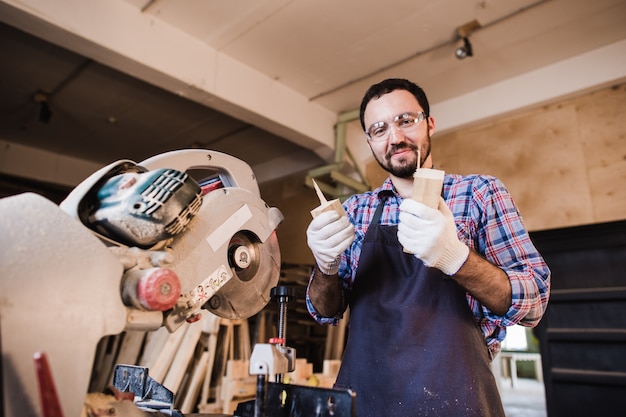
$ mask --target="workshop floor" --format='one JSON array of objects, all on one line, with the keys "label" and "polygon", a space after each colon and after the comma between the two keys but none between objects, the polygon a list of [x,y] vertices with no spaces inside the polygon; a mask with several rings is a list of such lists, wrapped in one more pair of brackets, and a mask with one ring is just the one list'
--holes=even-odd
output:
[{"label": "workshop floor", "polygon": [[544,387],[543,383],[534,379],[522,378],[518,378],[517,383],[515,388],[511,388],[510,383],[506,380],[502,380],[501,389],[501,395],[506,416],[509,417],[547,417]]}]

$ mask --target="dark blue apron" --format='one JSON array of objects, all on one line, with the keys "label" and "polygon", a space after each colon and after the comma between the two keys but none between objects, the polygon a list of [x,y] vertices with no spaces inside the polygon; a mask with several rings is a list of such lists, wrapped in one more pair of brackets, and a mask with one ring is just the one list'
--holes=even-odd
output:
[{"label": "dark blue apron", "polygon": [[335,386],[352,388],[356,393],[356,417],[411,416],[505,416],[495,381],[491,371],[488,350],[480,330],[474,323],[464,289],[437,269],[427,267],[411,254],[404,253],[397,239],[397,226],[378,225],[384,203],[384,199],[379,204],[365,237],[351,296],[349,320],[348,340]]}]

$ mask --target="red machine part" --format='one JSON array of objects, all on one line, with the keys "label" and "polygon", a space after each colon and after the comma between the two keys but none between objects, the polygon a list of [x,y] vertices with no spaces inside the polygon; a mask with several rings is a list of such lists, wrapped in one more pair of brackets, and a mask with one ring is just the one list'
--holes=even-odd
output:
[{"label": "red machine part", "polygon": [[146,269],[136,269],[130,270],[125,273],[122,295],[123,299],[126,304],[150,311],[165,311],[174,307],[180,295],[181,289],[180,281],[176,273],[170,269],[157,267]]},{"label": "red machine part", "polygon": [[40,398],[40,403],[43,417],[63,417],[63,414],[50,367],[45,353],[41,352],[36,352],[33,357],[38,383]]}]

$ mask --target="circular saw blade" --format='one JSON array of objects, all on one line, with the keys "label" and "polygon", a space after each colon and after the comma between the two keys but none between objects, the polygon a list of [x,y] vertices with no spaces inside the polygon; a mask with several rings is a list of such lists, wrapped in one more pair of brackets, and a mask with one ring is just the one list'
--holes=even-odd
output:
[{"label": "circular saw blade", "polygon": [[181,286],[184,292],[192,291],[220,270],[230,277],[202,304],[203,308],[220,317],[230,319],[241,319],[250,317],[262,310],[271,299],[270,290],[278,284],[280,273],[281,258],[275,230],[277,224],[271,220],[272,210],[278,209],[268,207],[262,199],[248,191],[234,186],[213,191],[205,195],[200,209],[186,231],[176,238],[170,246],[175,259],[171,266],[181,279]]},{"label": "circular saw blade", "polygon": [[229,263],[234,276],[206,303],[205,308],[211,312],[223,318],[233,319],[248,318],[262,310],[271,299],[270,294],[271,289],[277,285],[280,272],[280,255],[277,237],[274,232],[263,244],[252,234],[248,231],[240,231],[234,236],[229,245],[229,253],[242,245],[246,247],[251,260],[249,266],[241,269],[229,255]]}]

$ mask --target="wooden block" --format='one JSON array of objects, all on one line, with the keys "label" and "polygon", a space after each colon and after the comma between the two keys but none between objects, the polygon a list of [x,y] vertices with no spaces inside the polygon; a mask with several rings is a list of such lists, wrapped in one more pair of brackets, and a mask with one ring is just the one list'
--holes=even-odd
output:
[{"label": "wooden block", "polygon": [[313,363],[308,363],[306,359],[296,359],[295,364],[294,371],[287,373],[285,381],[292,384],[303,385],[307,385],[307,381],[313,374]]},{"label": "wooden block", "polygon": [[432,208],[437,209],[439,202],[439,198],[441,195],[445,172],[441,170],[420,168],[414,174],[414,182],[412,199],[427,205]]},{"label": "wooden block", "polygon": [[337,212],[341,215],[346,215],[345,211],[341,203],[338,199],[334,199],[323,203],[319,206],[311,211],[312,217],[315,217],[324,212],[333,210]]},{"label": "wooden block", "polygon": [[[442,190],[445,172],[441,170],[422,168],[418,168],[413,175],[414,179],[412,199],[428,206],[433,209],[437,209]],[[405,248],[403,248],[404,253],[412,253]]]},{"label": "wooden block", "polygon": [[336,377],[339,371],[339,369],[341,365],[341,360],[324,360],[323,365],[323,375],[328,376]]},{"label": "wooden block", "polygon": [[296,363],[294,373],[294,378],[292,378],[296,381],[304,381],[308,379],[313,373],[313,367],[312,363],[308,363],[305,359],[296,359]]},{"label": "wooden block", "polygon": [[223,413],[229,415],[233,413],[238,403],[245,400],[254,398],[256,394],[256,377],[249,377],[242,379],[233,379],[229,377],[223,377],[222,380],[220,397],[223,403]]},{"label": "wooden block", "polygon": [[296,358],[295,363],[295,369],[297,369],[299,367],[306,365],[307,361],[307,359],[305,358]]},{"label": "wooden block", "polygon": [[333,388],[336,378],[336,376],[332,376],[321,374],[314,374],[317,378],[318,383],[317,386],[323,388]]},{"label": "wooden block", "polygon": [[228,360],[227,363],[226,376],[232,379],[239,379],[246,378],[250,376],[249,369],[249,360]]},{"label": "wooden block", "polygon": [[[239,379],[231,379],[227,377],[224,377],[223,386],[228,386],[230,389],[231,398],[239,398],[246,397],[255,396],[256,392],[256,377],[252,377],[248,376],[247,378]],[[226,400],[225,396],[223,394],[222,398]]]}]

